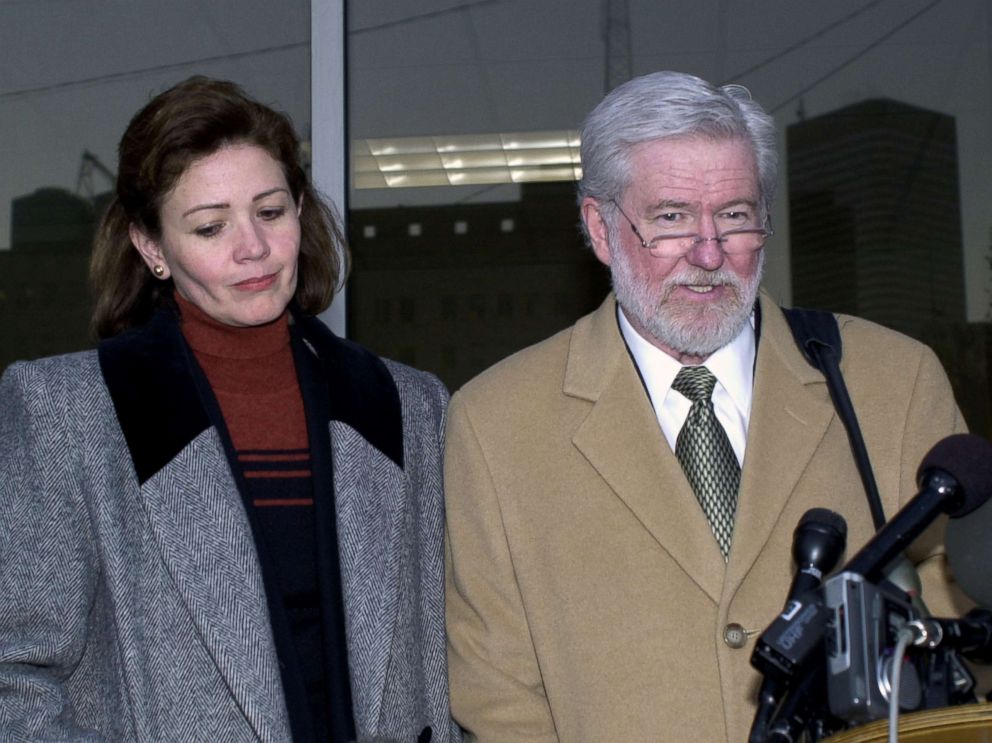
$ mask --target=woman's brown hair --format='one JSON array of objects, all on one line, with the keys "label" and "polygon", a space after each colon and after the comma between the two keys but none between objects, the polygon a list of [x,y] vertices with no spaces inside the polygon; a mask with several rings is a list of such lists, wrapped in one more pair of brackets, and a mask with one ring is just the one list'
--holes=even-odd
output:
[{"label": "woman's brown hair", "polygon": [[90,265],[90,281],[96,299],[91,325],[98,337],[107,338],[145,322],[156,307],[172,299],[172,280],[162,281],[151,275],[128,236],[131,223],[156,240],[161,237],[160,208],[187,168],[197,160],[235,143],[259,146],[281,164],[295,204],[301,204],[301,241],[295,302],[304,313],[316,314],[328,308],[342,273],[347,271],[348,251],[337,216],[331,206],[318,196],[300,162],[300,142],[286,116],[250,98],[235,84],[196,75],[156,96],[132,118],[120,142],[116,192],[97,230]]}]

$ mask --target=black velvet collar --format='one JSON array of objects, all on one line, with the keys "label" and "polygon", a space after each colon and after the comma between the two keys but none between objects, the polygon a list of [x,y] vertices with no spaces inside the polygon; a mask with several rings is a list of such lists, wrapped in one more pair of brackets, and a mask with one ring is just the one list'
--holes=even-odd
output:
[{"label": "black velvet collar", "polygon": [[[173,311],[163,309],[156,312],[146,325],[103,341],[98,348],[100,365],[138,476],[139,483],[143,483],[166,465],[197,436],[212,425],[194,380],[193,372],[196,362],[180,331],[178,319]],[[291,332],[300,336],[320,361],[330,400],[330,419],[349,425],[372,445],[399,466],[403,466],[402,420],[399,393],[392,377],[382,360],[358,344],[338,338],[318,319],[294,313],[295,324],[291,325]]]}]

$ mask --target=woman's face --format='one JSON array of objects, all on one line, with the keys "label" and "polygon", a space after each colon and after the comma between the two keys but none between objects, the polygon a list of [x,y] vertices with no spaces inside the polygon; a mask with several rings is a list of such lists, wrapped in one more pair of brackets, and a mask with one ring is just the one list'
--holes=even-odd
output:
[{"label": "woman's face", "polygon": [[153,240],[132,224],[130,237],[151,270],[161,265],[160,279],[172,278],[177,292],[212,318],[230,326],[255,326],[278,319],[295,293],[301,234],[299,217],[301,205],[294,202],[280,164],[263,149],[252,144],[231,145],[190,164],[160,209],[161,238]]}]

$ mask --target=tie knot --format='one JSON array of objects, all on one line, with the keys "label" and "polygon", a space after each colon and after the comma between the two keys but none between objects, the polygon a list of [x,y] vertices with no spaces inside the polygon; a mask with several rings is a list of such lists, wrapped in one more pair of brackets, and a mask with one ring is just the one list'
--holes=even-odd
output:
[{"label": "tie knot", "polygon": [[680,393],[692,402],[710,399],[717,379],[707,367],[701,366],[683,366],[677,375],[671,388]]}]

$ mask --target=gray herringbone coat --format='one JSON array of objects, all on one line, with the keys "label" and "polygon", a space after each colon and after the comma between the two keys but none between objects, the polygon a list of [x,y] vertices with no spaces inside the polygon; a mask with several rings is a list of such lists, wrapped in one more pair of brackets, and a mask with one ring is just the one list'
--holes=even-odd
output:
[{"label": "gray herringbone coat", "polygon": [[[0,382],[0,741],[289,741],[290,733],[262,579],[250,528],[218,434],[192,399],[181,354],[161,353],[179,334],[131,335],[122,354],[88,352],[11,366]],[[360,741],[448,741],[460,738],[449,716],[444,639],[440,449],[447,393],[434,377],[378,359],[359,347],[335,338],[313,320],[304,334],[307,346],[328,369],[331,397],[345,399],[344,414],[330,419],[335,497],[355,721]],[[382,403],[369,397],[365,369],[394,384],[398,396],[396,437],[403,452],[389,456],[381,450]]]}]

